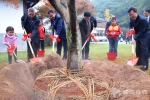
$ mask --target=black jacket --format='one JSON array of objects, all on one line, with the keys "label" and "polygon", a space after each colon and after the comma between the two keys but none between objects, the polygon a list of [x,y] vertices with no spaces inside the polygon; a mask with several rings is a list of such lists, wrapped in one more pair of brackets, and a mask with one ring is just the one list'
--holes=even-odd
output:
[{"label": "black jacket", "polygon": [[134,28],[134,29],[136,33],[134,38],[135,40],[139,40],[142,44],[147,44],[147,43],[150,39],[150,28],[149,24],[145,18],[144,16],[138,14],[136,20],[134,21],[130,19],[130,28]]},{"label": "black jacket", "polygon": [[[87,24],[84,18],[79,22],[79,26],[81,34],[82,39],[86,40],[87,38],[87,34],[88,36],[87,31]],[[91,27],[91,32],[93,28],[93,26],[94,22],[93,24],[94,21],[90,19]]]},{"label": "black jacket", "polygon": [[92,23],[92,27],[96,27],[95,28],[97,27],[97,22],[96,17],[95,19],[92,15],[90,18],[90,20],[93,24]]},{"label": "black jacket", "polygon": [[38,30],[39,22],[40,22],[37,16],[36,15],[32,18],[32,22],[30,26],[28,26],[26,24],[28,20],[27,21],[28,17],[28,13],[26,11],[23,16],[21,18],[21,22],[22,28],[23,26],[26,30],[28,28],[26,27],[30,27],[32,32],[30,33],[32,33],[30,37],[32,41],[35,41],[38,45],[39,41],[39,34]]}]

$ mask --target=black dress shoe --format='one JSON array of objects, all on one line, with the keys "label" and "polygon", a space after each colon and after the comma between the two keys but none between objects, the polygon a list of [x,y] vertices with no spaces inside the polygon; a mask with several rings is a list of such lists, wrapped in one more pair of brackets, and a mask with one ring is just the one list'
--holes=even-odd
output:
[{"label": "black dress shoe", "polygon": [[144,70],[148,70],[149,69],[145,66],[142,66],[140,69],[144,71]]},{"label": "black dress shoe", "polygon": [[89,57],[87,58],[84,59],[86,60],[91,60]]},{"label": "black dress shoe", "polygon": [[31,60],[27,60],[26,63],[29,63],[30,61]]},{"label": "black dress shoe", "polygon": [[67,60],[67,58],[62,58],[62,60]]}]

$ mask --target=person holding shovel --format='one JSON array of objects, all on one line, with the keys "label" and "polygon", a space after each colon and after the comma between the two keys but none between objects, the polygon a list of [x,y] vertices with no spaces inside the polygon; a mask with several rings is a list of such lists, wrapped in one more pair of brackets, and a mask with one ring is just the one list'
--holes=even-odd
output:
[{"label": "person holding shovel", "polygon": [[56,14],[53,10],[49,10],[48,13],[49,17],[51,21],[52,30],[55,38],[58,38],[58,36],[60,40],[61,41],[57,42],[57,52],[61,57],[61,51],[63,45],[64,50],[64,54],[62,60],[66,60],[67,58],[67,53],[68,49],[67,42],[66,33],[66,29],[63,21],[59,14]]},{"label": "person holding shovel", "polygon": [[136,50],[137,48],[139,53],[138,57],[142,59],[140,60],[142,65],[141,70],[147,70],[148,68],[148,45],[150,42],[150,28],[149,24],[146,19],[142,15],[138,14],[137,9],[133,7],[130,7],[128,11],[128,14],[130,18],[130,26],[131,30],[133,27],[135,31],[135,36],[133,42],[132,40],[133,45],[135,43],[137,44],[136,47],[137,45]]},{"label": "person holding shovel", "polygon": [[117,54],[118,42],[118,38],[121,33],[121,29],[120,28],[117,24],[116,22],[116,18],[114,17],[112,18],[111,19],[111,25],[107,28],[106,32],[109,42],[109,53],[116,53],[116,60],[118,58]]},{"label": "person holding shovel", "polygon": [[17,59],[15,55],[14,54],[14,53],[17,54],[17,37],[15,36],[14,29],[12,26],[8,26],[6,29],[6,34],[4,35],[3,42],[6,46],[7,44],[8,49],[7,47],[8,57],[8,63],[11,64],[12,64],[12,54],[14,57],[14,59],[17,64]]},{"label": "person holding shovel", "polygon": [[[32,47],[36,58],[37,56],[37,52],[39,45],[39,30],[38,32],[39,22],[40,22],[38,18],[35,14],[35,12],[34,8],[29,8],[27,13],[26,11],[22,17],[21,16],[21,21],[22,29],[27,32],[25,34],[27,33],[28,36],[27,41],[30,41]],[[27,62],[31,62],[30,61],[29,59],[33,58],[33,56],[30,48],[28,42],[27,45]]]},{"label": "person holding shovel", "polygon": [[[91,15],[90,12],[85,12],[84,14],[84,18],[79,22],[80,34],[81,32],[82,45],[82,47],[87,40],[87,43],[86,43],[84,48],[82,50],[82,59],[92,60],[89,58],[89,53],[90,39],[90,34],[93,29],[93,27],[96,27],[98,25],[94,25],[93,16],[91,19]],[[89,41],[88,39],[89,37]]]}]

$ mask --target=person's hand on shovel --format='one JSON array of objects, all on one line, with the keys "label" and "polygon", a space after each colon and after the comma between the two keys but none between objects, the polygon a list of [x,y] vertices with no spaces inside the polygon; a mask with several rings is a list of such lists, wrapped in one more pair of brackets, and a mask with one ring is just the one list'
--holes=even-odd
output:
[{"label": "person's hand on shovel", "polygon": [[31,38],[27,38],[27,41],[31,42]]},{"label": "person's hand on shovel", "polygon": [[134,40],[130,43],[134,45],[135,43],[136,45],[136,41]]}]

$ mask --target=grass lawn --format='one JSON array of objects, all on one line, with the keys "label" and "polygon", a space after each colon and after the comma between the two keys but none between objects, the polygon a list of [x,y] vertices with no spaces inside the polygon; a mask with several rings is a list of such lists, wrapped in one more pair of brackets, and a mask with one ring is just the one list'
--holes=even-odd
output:
[{"label": "grass lawn", "polygon": [[[104,61],[109,62],[111,62],[121,64],[126,64],[129,58],[130,60],[131,56],[131,45],[127,44],[119,44],[118,47],[118,56],[119,58],[117,60],[113,61],[108,61],[107,58],[108,47],[108,43],[97,43],[95,44],[91,43],[90,46],[90,54],[89,54],[91,59],[96,60]],[[7,65],[8,61],[7,63],[7,53],[5,52],[1,53],[0,54],[0,68],[1,68],[6,65]],[[27,57],[26,51],[18,51],[18,58],[23,60],[26,61]],[[50,54],[51,52],[51,47],[46,47],[46,55]],[[150,74],[150,69],[146,71],[144,71],[148,74]],[[56,48],[55,49],[56,51]]]}]

